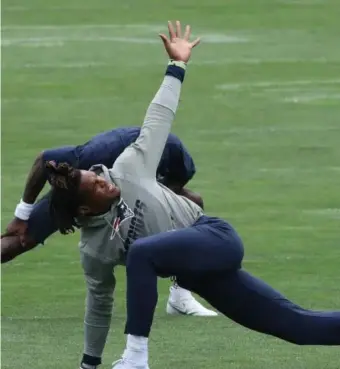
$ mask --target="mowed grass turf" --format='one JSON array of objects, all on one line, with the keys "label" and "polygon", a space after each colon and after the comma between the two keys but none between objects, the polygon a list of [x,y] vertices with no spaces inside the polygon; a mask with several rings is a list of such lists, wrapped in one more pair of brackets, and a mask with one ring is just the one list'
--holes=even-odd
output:
[{"label": "mowed grass turf", "polygon": [[[190,187],[204,195],[207,213],[227,218],[238,230],[246,244],[245,268],[265,280],[304,307],[316,309],[340,309],[339,259],[340,100],[339,1],[308,0],[264,1],[238,0],[187,0],[158,3],[154,1],[64,0],[3,0],[2,5],[3,19],[2,42],[2,230],[6,226],[21,195],[25,178],[35,156],[40,150],[54,146],[82,143],[97,132],[120,126],[141,124],[146,109],[161,81],[167,60],[156,33],[166,30],[166,20],[178,18],[192,24],[194,32],[203,36],[202,44],[194,53],[181,98],[181,103],[173,129],[183,140],[195,158],[198,172]],[[2,267],[2,369],[77,368],[83,347],[82,329],[85,290],[77,247],[79,234],[66,237],[55,235],[42,247]],[[159,282],[159,302],[150,341],[150,365],[152,369],[225,369],[338,369],[340,365],[340,348],[299,347],[246,330],[221,316],[217,318],[169,317],[165,312],[169,281]],[[103,368],[110,368],[111,361],[119,357],[124,347],[125,297],[124,268],[116,270],[118,281],[112,327],[105,350]]]}]

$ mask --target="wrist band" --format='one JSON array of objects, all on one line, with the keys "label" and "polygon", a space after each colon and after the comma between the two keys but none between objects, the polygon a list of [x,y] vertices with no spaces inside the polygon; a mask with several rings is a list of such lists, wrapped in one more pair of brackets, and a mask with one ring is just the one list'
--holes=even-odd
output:
[{"label": "wrist band", "polygon": [[168,65],[173,65],[183,68],[185,71],[187,66],[187,64],[186,63],[182,61],[178,61],[174,60],[171,59],[171,61],[170,59]]},{"label": "wrist band", "polygon": [[34,205],[35,204],[30,204],[26,203],[21,199],[19,203],[16,207],[15,214],[14,212],[15,217],[20,219],[23,220],[28,220],[31,213],[33,209]]},{"label": "wrist band", "polygon": [[176,78],[182,82],[184,81],[185,72],[186,68],[186,63],[182,61],[178,61],[170,60],[165,74],[173,77]]}]

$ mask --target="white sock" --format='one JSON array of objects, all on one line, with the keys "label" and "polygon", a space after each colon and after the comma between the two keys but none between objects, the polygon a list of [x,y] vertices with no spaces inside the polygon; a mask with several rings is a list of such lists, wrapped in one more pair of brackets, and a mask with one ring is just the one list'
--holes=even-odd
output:
[{"label": "white sock", "polygon": [[123,354],[123,358],[124,358],[132,363],[141,365],[149,363],[148,362],[148,337],[136,336],[128,334],[126,348]]}]

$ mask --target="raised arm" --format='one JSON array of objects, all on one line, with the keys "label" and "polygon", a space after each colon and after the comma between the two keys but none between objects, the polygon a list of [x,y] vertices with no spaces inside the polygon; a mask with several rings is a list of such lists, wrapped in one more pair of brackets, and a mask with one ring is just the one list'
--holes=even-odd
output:
[{"label": "raised arm", "polygon": [[156,171],[165,146],[178,105],[180,96],[181,86],[184,79],[186,65],[191,55],[191,51],[199,42],[199,38],[190,43],[190,26],[187,26],[183,38],[180,22],[176,21],[176,30],[170,21],[168,25],[170,38],[169,39],[163,34],[160,35],[170,59],[163,82],[151,103],[147,111],[141,130],[140,134],[135,143],[127,148],[116,161],[115,166],[126,172],[137,173],[141,176],[156,177]]}]

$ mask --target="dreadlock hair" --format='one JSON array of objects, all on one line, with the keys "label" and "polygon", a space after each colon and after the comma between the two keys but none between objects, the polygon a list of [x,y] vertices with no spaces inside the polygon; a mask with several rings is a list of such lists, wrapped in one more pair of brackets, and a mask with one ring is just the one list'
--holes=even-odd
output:
[{"label": "dreadlock hair", "polygon": [[66,234],[73,233],[75,229],[73,228],[78,225],[75,220],[78,208],[81,199],[79,195],[80,174],[80,170],[74,168],[70,165],[66,163],[61,163],[57,164],[52,161],[47,161],[45,165],[47,172],[47,178],[52,188],[50,202],[50,214],[54,219],[61,234]]}]

